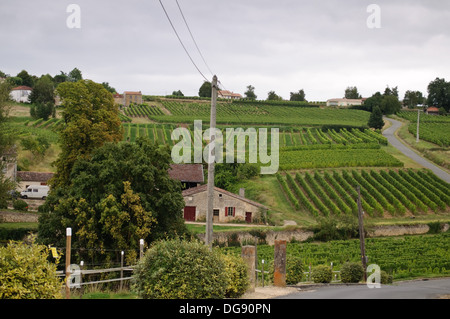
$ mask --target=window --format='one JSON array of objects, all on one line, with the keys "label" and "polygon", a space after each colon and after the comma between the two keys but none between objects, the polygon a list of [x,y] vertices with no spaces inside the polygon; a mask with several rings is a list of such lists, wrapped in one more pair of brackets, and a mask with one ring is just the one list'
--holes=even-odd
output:
[{"label": "window", "polygon": [[235,217],[235,207],[226,207],[225,210],[225,216],[230,216]]},{"label": "window", "polygon": [[38,189],[33,189],[33,192],[38,192]]}]

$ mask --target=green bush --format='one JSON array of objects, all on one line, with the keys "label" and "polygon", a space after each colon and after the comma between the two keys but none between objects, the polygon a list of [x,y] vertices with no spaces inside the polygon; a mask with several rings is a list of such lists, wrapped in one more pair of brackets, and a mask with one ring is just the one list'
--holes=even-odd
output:
[{"label": "green bush", "polygon": [[24,201],[19,199],[20,200],[15,200],[13,203],[13,208],[16,210],[23,211],[27,211],[28,209],[28,203]]},{"label": "green bush", "polygon": [[134,276],[134,289],[142,299],[211,299],[224,298],[229,284],[229,278],[226,274],[226,264],[222,255],[216,250],[210,250],[204,243],[183,241],[184,240],[172,239],[174,240],[160,241],[154,244],[145,254],[138,264]]},{"label": "green bush", "polygon": [[228,285],[226,289],[225,296],[227,298],[238,298],[244,294],[248,288],[249,282],[247,267],[245,263],[242,258],[234,255],[222,255],[225,263],[225,272],[228,278]]},{"label": "green bush", "polygon": [[351,262],[347,262],[342,266],[340,274],[341,276],[341,281],[344,283],[356,283],[360,282],[363,278],[364,274],[364,271],[363,266],[359,263]]},{"label": "green bush", "polygon": [[302,281],[303,275],[303,263],[301,259],[297,257],[289,257],[288,255],[286,262],[286,284],[290,285],[294,285]]},{"label": "green bush", "polygon": [[381,284],[392,284],[393,282],[393,276],[388,274],[386,273],[388,272],[383,271],[382,270],[380,274],[381,278]]},{"label": "green bush", "polygon": [[314,283],[330,283],[332,279],[332,272],[331,267],[324,265],[319,265],[312,270],[312,279]]},{"label": "green bush", "polygon": [[11,242],[5,247],[0,247],[0,299],[57,299],[62,298],[61,291],[62,283],[58,278],[56,274],[56,264],[48,262],[49,248],[42,245],[37,245],[33,243],[30,245],[20,242]]}]

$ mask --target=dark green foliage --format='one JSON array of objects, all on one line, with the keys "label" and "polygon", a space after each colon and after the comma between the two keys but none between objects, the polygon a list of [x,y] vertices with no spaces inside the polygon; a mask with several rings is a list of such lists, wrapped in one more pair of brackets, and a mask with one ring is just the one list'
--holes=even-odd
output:
[{"label": "dark green foliage", "polygon": [[383,115],[379,107],[377,106],[375,106],[373,110],[369,119],[368,126],[371,128],[378,129],[382,129],[384,125],[383,116]]},{"label": "dark green foliage", "polygon": [[340,271],[341,279],[342,283],[356,283],[360,282],[363,278],[364,272],[363,266],[359,263],[351,262],[346,262],[342,267]]},{"label": "dark green foliage", "polygon": [[332,271],[330,267],[331,266],[322,265],[320,265],[313,268],[312,273],[312,279],[314,283],[330,283],[332,279]]}]

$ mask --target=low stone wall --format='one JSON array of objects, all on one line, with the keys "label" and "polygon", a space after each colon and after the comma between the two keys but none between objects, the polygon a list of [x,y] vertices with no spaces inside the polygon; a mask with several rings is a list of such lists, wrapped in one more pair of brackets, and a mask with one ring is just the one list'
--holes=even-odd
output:
[{"label": "low stone wall", "polygon": [[[246,231],[213,233],[213,241],[223,245],[225,245],[231,241],[237,241],[241,244],[252,244],[259,237],[263,237],[266,244],[270,245],[274,245],[275,240],[285,240],[288,242],[294,241],[303,242],[313,237],[314,233],[311,231],[303,229],[294,229],[296,230],[274,231],[261,231],[259,236],[258,231],[253,234]],[[419,224],[415,225],[396,225],[376,226],[368,232],[368,238],[379,237],[384,237],[410,235],[415,235],[426,234],[431,228],[426,224]],[[449,224],[444,224],[441,230],[443,232],[448,231],[450,227]],[[203,233],[196,236],[203,241],[205,237]]]},{"label": "low stone wall", "polygon": [[38,220],[39,215],[38,214],[30,213],[7,212],[0,212],[0,221],[5,222],[11,223],[28,222],[36,223]]}]

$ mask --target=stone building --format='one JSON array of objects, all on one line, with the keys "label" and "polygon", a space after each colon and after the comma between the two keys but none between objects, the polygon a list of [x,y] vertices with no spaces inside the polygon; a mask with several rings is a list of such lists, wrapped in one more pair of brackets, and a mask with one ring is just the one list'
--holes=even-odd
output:
[{"label": "stone building", "polygon": [[[268,209],[267,207],[261,204],[245,198],[243,190],[242,189],[240,195],[235,194],[216,187],[214,189],[214,204],[213,221],[216,223],[223,223],[239,221],[244,222],[251,223],[259,220],[263,220]],[[193,188],[183,191],[183,197],[185,201],[184,215],[185,221],[202,221],[206,220],[207,202],[207,185],[203,185],[198,187]]]}]

